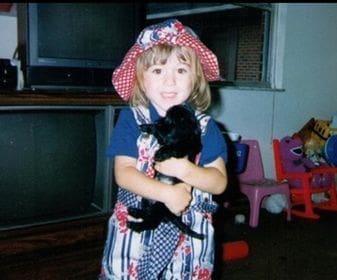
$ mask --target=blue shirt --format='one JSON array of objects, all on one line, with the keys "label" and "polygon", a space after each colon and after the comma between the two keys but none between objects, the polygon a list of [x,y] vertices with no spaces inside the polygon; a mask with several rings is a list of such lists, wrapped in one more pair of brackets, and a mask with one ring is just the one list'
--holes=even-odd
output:
[{"label": "blue shirt", "polygon": [[[138,154],[137,139],[141,132],[130,107],[126,107],[121,110],[120,114],[112,133],[110,144],[107,150],[107,156],[114,157],[118,155],[122,155],[137,158]],[[223,136],[216,122],[211,118],[208,122],[206,132],[202,137],[202,143],[203,147],[201,152],[201,156],[199,164],[203,165],[211,163],[219,157],[223,158],[226,163],[227,161],[227,146]],[[156,121],[160,117],[153,105],[149,105],[150,113],[150,117],[152,121]]]}]

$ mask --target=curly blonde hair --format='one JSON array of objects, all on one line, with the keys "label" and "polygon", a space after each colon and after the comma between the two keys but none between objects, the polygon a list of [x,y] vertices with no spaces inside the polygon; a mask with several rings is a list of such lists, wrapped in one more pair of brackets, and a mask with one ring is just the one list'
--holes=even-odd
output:
[{"label": "curly blonde hair", "polygon": [[191,66],[192,74],[192,91],[187,101],[195,110],[206,111],[211,103],[211,97],[209,84],[204,75],[201,63],[195,52],[190,48],[186,47],[161,44],[162,45],[157,45],[145,51],[138,59],[136,65],[136,80],[129,102],[131,106],[137,106],[142,105],[147,107],[149,103],[144,91],[143,80],[143,73],[151,66],[157,64],[165,64],[170,55],[174,53],[177,56],[178,60]]}]

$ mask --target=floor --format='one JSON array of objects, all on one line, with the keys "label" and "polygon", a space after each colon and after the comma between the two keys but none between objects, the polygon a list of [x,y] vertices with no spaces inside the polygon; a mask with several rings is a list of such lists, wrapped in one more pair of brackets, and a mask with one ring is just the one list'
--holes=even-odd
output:
[{"label": "floor", "polygon": [[[247,221],[249,212],[248,207],[248,203],[245,197],[241,197],[237,202],[231,205],[227,209],[223,208],[221,212],[221,220],[216,219],[216,228],[218,232],[218,243],[242,240],[246,241],[249,246],[249,255],[245,258],[228,262],[223,262],[219,256],[217,259],[217,272],[214,279],[219,280],[225,279],[232,280],[297,280],[301,279],[310,280],[330,280],[337,279],[337,213],[324,211],[320,212],[321,218],[317,220],[312,220],[293,217],[291,221],[287,222],[285,213],[275,214],[270,213],[263,209],[261,211],[259,224],[257,228],[252,228],[248,226]],[[236,214],[244,214],[246,218],[245,224],[235,224],[234,218]]]},{"label": "floor", "polygon": [[[222,252],[218,251],[214,280],[337,280],[337,213],[329,212],[320,212],[321,216],[320,220],[310,220],[293,217],[291,222],[286,221],[285,213],[273,214],[262,208],[258,228],[250,228],[247,223],[247,218],[249,213],[247,201],[243,195],[227,208],[221,207],[215,218],[216,238],[219,249],[223,243],[241,240],[247,241],[249,248],[249,253],[247,257],[229,262],[224,262],[221,257]],[[0,279],[9,280],[25,279],[40,280],[73,280],[77,279],[86,280],[94,280],[99,272],[100,263],[105,237],[105,229],[107,222],[105,218],[99,221],[94,221],[90,227],[88,222],[80,225],[76,224],[56,230],[43,231],[34,237],[43,245],[39,250],[30,250],[26,253],[20,252],[26,247],[30,248],[33,238],[24,236],[13,243],[13,247],[18,253],[11,254],[3,249],[11,247],[6,243],[6,237],[0,245]],[[246,216],[246,222],[242,224],[235,224],[234,218],[238,213]]]},{"label": "floor", "polygon": [[37,226],[5,231],[0,231],[0,280],[92,280],[97,279],[100,269],[100,265],[105,237],[106,228],[108,217],[100,216],[64,222]]}]

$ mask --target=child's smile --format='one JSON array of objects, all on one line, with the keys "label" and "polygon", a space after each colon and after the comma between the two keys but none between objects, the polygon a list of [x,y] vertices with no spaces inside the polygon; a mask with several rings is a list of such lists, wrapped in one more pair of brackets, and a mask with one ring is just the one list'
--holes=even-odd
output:
[{"label": "child's smile", "polygon": [[169,108],[175,105],[181,104],[187,100],[191,93],[192,88],[191,75],[191,67],[187,64],[179,61],[175,53],[172,53],[167,60],[165,64],[157,64],[153,65],[146,70],[144,74],[144,86],[146,95],[157,110],[160,115],[164,116],[168,108]]}]

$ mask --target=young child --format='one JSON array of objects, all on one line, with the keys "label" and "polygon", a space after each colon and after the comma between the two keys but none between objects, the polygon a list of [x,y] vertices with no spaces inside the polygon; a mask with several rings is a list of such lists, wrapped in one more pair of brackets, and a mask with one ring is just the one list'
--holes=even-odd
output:
[{"label": "young child", "polygon": [[[114,71],[112,81],[117,93],[125,100],[129,100],[131,106],[121,110],[108,149],[108,155],[114,159],[114,168],[115,178],[119,188],[113,213],[109,221],[107,237],[102,262],[102,271],[100,279],[137,279],[141,280],[174,279],[211,279],[214,260],[214,232],[212,224],[212,215],[218,206],[212,199],[212,194],[221,194],[227,186],[227,176],[225,164],[227,160],[227,148],[223,137],[214,120],[202,112],[208,108],[211,100],[208,82],[220,79],[217,58],[196,36],[191,29],[185,27],[178,20],[172,19],[144,29],[139,36],[134,46],[129,50],[120,66]],[[186,158],[171,158],[162,162],[153,163],[153,155],[159,147],[155,138],[140,132],[139,125],[145,123],[151,123],[164,116],[169,108],[179,104],[185,104],[194,110],[202,131],[202,150],[198,162],[192,163]],[[128,228],[127,222],[134,219],[126,213],[128,207],[141,207],[141,198],[162,202],[175,214],[182,217],[183,221],[193,230],[206,236],[203,240],[197,239],[181,233],[172,223],[162,223],[154,230],[148,230],[138,233]],[[153,178],[155,170],[169,176],[178,177],[182,182],[175,185],[169,185],[158,181]]]}]

